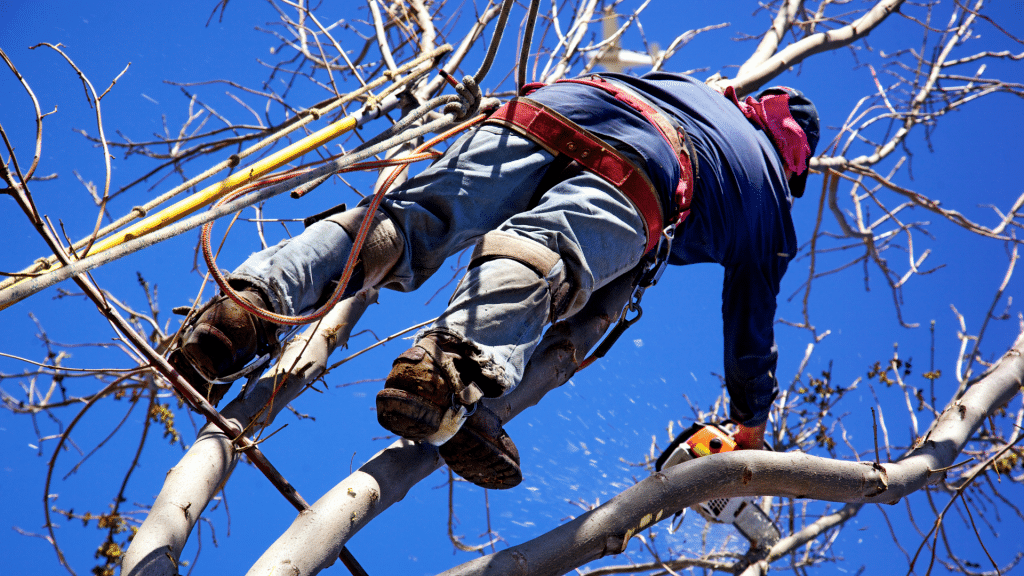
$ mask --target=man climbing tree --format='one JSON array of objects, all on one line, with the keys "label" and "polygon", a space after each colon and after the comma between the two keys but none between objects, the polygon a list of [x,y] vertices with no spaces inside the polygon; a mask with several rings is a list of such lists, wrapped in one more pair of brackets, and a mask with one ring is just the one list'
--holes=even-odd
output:
[{"label": "man climbing tree", "polygon": [[[376,403],[380,425],[406,439],[434,443],[450,469],[475,484],[490,488],[511,488],[522,480],[518,451],[496,415],[477,401],[506,393],[517,385],[546,325],[580,311],[595,290],[626,274],[637,282],[666,264],[719,263],[726,268],[723,290],[725,377],[740,448],[761,448],[770,405],[778,393],[773,322],[780,281],[798,247],[789,210],[794,198],[802,195],[819,134],[817,109],[800,91],[784,87],[770,88],[742,103],[731,89],[722,95],[694,78],[657,72],[638,78],[610,73],[524,89],[527,95],[502,106],[422,173],[386,194],[376,212],[369,198],[354,210],[329,213],[308,226],[304,233],[251,256],[229,276],[235,297],[218,296],[191,318],[170,360],[198,390],[215,403],[256,355],[268,357],[279,349],[276,315],[299,316],[330,302],[335,291],[350,295],[372,285],[410,292],[422,284],[450,255],[475,244],[470,264],[446,311],[396,360]],[[359,261],[347,285],[336,285],[354,251]],[[366,217],[373,220],[364,241],[358,230]]]},{"label": "man climbing tree", "polygon": [[[78,573],[172,576],[197,571],[316,574],[341,561],[354,574],[372,573],[535,574],[714,571],[749,576],[787,568],[795,571],[1011,573],[1024,556],[1021,544],[1003,536],[1021,521],[1021,351],[1018,271],[1023,198],[1013,169],[1020,97],[1021,30],[1007,3],[801,2],[708,3],[681,12],[678,1],[369,0],[361,3],[217,2],[215,17],[147,2],[115,10],[47,9],[23,2],[0,52],[11,103],[2,110],[2,191],[24,216],[10,218],[0,294],[7,332],[0,376],[6,481],[20,495],[5,506],[15,572],[35,573],[48,562]],[[363,217],[326,212],[309,234],[277,248],[281,260],[235,283],[251,313],[222,302],[185,323],[204,344],[192,382],[213,400],[240,376],[246,392],[214,410],[162,356],[175,346],[178,367],[191,368],[165,304],[207,301],[207,272],[228,288],[211,253],[233,268],[249,255],[296,233],[295,217],[318,213],[373,185],[347,171],[442,155],[405,153],[421,137],[423,151],[474,120],[473,90],[445,90],[446,75],[472,71],[486,95],[525,96],[452,149],[437,167],[487,163],[480,178],[433,169],[416,185],[363,204]],[[635,72],[680,69],[744,98],[778,82],[810,92],[832,125],[809,165],[824,177],[791,210],[799,252],[769,236],[800,183],[784,183],[785,158],[744,165],[726,153],[766,152],[772,124],[752,129],[724,99],[667,88],[667,79],[618,77],[667,115],[669,130],[599,86],[563,83],[529,93],[522,86],[632,68]],[[387,375],[381,357],[397,338],[429,324],[428,332],[398,365],[382,400],[402,434],[441,442],[458,422],[451,396],[473,414],[445,450],[467,435],[514,473],[497,424],[473,438],[483,405],[496,415],[523,452],[521,489],[493,493],[456,479],[428,441],[381,438],[364,386]],[[778,450],[717,454],[658,469],[654,457],[683,425],[730,417],[717,380],[732,385],[736,410],[779,371],[766,437]],[[452,310],[433,325],[446,303],[424,298],[378,299],[377,285],[402,286],[403,265],[420,277],[411,210],[420,208],[439,259],[460,243],[470,247],[441,268],[475,262]],[[750,312],[778,301],[774,336],[759,315],[727,314],[727,374],[718,358],[718,266],[690,266],[645,300],[646,318],[605,361],[594,361],[640,315],[639,298],[665,261],[685,263],[702,258],[723,263],[730,294]],[[748,552],[734,531],[707,527],[695,514],[671,518],[697,503],[754,496],[781,532],[777,544]],[[575,258],[615,276],[569,317],[581,274]],[[559,231],[523,220],[584,184]],[[578,226],[624,202],[635,231],[587,232]],[[558,112],[635,165],[628,172],[573,130],[552,133]],[[676,196],[680,148],[695,180],[676,216],[666,201]],[[293,338],[277,328],[284,314],[315,314],[339,303]],[[478,351],[513,391],[471,402],[492,389],[472,353]],[[527,157],[485,154],[484,140],[541,147]],[[496,271],[534,285],[535,300],[498,301],[521,284],[496,282]],[[768,285],[788,266],[778,297],[746,281],[756,269]],[[769,93],[749,104],[752,117],[778,118]],[[233,238],[214,239],[205,225],[229,220]],[[558,318],[531,352],[532,324]],[[458,201],[476,209],[456,223],[445,206]],[[194,233],[199,226],[206,266],[194,267]],[[534,160],[543,167],[511,187],[512,175]],[[443,269],[419,287],[431,293],[448,279]],[[351,328],[364,312],[378,319],[358,334]],[[690,142],[660,144],[675,133],[682,124]],[[304,260],[283,258],[304,245],[314,249]],[[614,184],[612,193],[582,180],[584,176]],[[626,134],[630,120],[644,127],[644,136]],[[486,326],[495,316],[523,326]],[[276,265],[287,291],[271,285]],[[737,267],[741,257],[770,268]],[[378,182],[401,176],[389,167]]]}]

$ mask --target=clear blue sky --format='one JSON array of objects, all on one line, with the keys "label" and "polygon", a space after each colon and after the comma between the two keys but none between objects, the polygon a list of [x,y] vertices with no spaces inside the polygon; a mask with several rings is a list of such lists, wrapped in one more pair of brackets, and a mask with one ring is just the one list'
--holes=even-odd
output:
[{"label": "clear blue sky", "polygon": [[[185,119],[187,98],[163,80],[189,82],[221,78],[256,86],[267,74],[263,66],[276,42],[253,27],[276,18],[268,5],[230,2],[223,22],[204,26],[214,2],[0,2],[0,44],[30,83],[47,117],[40,174],[58,173],[59,180],[34,184],[41,211],[64,222],[75,239],[90,231],[96,214],[79,180],[103,182],[102,154],[72,129],[97,130],[74,72],[51,50],[26,48],[40,42],[61,43],[100,91],[132,62],[103,104],[106,133],[140,140],[163,130],[162,114],[172,131]],[[644,296],[645,316],[609,355],[507,427],[523,454],[524,483],[515,490],[489,494],[493,524],[509,545],[527,540],[581,511],[567,501],[603,502],[645,474],[622,461],[641,461],[655,435],[664,447],[667,422],[690,420],[689,402],[706,407],[721,393],[716,373],[721,373],[720,269],[710,266],[668,270],[660,287]],[[1024,122],[1019,100],[997,96],[941,120],[929,150],[914,136],[913,180],[900,176],[901,184],[935,197],[983,224],[996,221],[988,204],[1005,207],[1021,192],[1019,138]],[[383,377],[406,343],[397,341],[330,376],[326,395],[306,394],[294,406],[317,419],[297,421],[286,413],[278,421],[290,425],[262,447],[271,460],[308,500],[317,498],[387,443],[372,411],[377,381],[338,388],[343,383]],[[935,216],[918,210],[914,218],[932,222],[934,241],[918,235],[915,250],[933,250],[924,267],[944,266],[931,275],[911,280],[903,294],[907,322],[936,323],[936,366],[946,374],[939,383],[952,387],[958,328],[951,304],[966,316],[969,332],[975,333],[1006,270],[1004,246],[958,232]],[[875,268],[867,291],[859,268],[818,281],[811,302],[814,324],[833,333],[820,343],[807,371],[815,375],[831,366],[837,385],[849,385],[875,362],[889,358],[898,340],[902,356],[913,356],[917,375],[926,370],[930,353],[928,331],[898,329],[890,294]],[[0,485],[6,497],[0,516],[0,574],[56,574],[62,571],[49,544],[13,530],[42,533],[43,479],[54,442],[38,447],[37,425],[45,436],[59,430],[45,415],[31,419],[0,410]],[[454,553],[445,535],[447,500],[444,473],[436,473],[354,538],[349,547],[371,574],[433,574],[473,557]],[[209,525],[202,525],[202,553],[197,574],[244,571],[292,520],[294,511],[256,470],[240,465],[228,487],[229,524],[223,505],[205,513],[213,522],[218,547],[211,545]],[[700,36],[672,60],[671,70],[738,64],[753,45],[731,40],[739,32],[757,33],[767,25],[763,14],[751,19],[736,3],[691,1],[684,19],[673,1],[657,0],[643,21],[647,38],[664,46],[683,29],[730,21],[734,27]],[[41,361],[45,353],[36,335],[42,327],[54,341],[71,344],[110,338],[93,307],[80,297],[56,300],[54,287],[4,311],[0,351]],[[199,276],[191,271],[195,232],[96,271],[97,281],[134,307],[146,307],[135,273],[158,285],[163,321],[197,289]],[[81,456],[73,450],[61,456],[52,490],[57,507],[104,512],[127,466],[143,419],[141,407],[103,450],[64,481]],[[858,98],[874,90],[870,74],[845,51],[817,57],[779,81],[803,89],[816,101],[830,140]],[[838,570],[875,574],[906,564],[881,516],[873,509],[864,512],[837,543]],[[442,273],[430,284],[411,296],[388,292],[360,325],[382,337],[437,314],[448,292],[424,304],[451,277]],[[31,157],[34,129],[27,97],[7,69],[0,70],[0,122],[15,143],[23,166]],[[181,457],[181,448],[153,439],[129,485],[127,511],[151,504],[166,471]],[[11,200],[0,199],[7,239],[0,270],[16,271],[46,251]],[[58,517],[60,543],[78,574],[89,573],[102,532]],[[457,491],[458,532],[474,545],[485,528],[482,490],[460,485]],[[845,406],[852,443],[861,451],[870,449],[871,392],[864,383]],[[123,402],[89,415],[74,438],[86,454],[110,433],[124,414]],[[276,214],[310,214],[355,196],[342,186],[332,186],[301,202],[279,197],[267,206]],[[786,384],[796,370],[809,339],[807,332],[779,327],[780,379]],[[781,291],[779,317],[799,321],[800,295],[788,302],[807,277],[805,261],[793,265]],[[121,351],[72,347],[68,366],[128,365]],[[905,445],[910,437],[899,397],[879,391],[894,444]],[[248,122],[250,115],[224,95],[224,84],[189,88],[230,118]],[[807,199],[797,203],[794,217],[801,242],[811,237],[820,178],[811,177]],[[916,31],[894,18],[872,37],[872,47],[892,51]],[[153,163],[119,156],[113,160],[114,189],[147,171]],[[994,322],[988,336],[989,359],[1011,345],[1017,322]],[[1019,1],[1000,3],[994,15],[1021,38],[1022,5]],[[221,266],[231,267],[255,247],[249,234],[238,233]],[[307,106],[325,97],[313,86],[298,86],[291,101]],[[988,75],[1021,81],[1020,64],[989,67]],[[175,412],[186,443],[195,437],[187,411]],[[901,506],[887,509],[898,531],[909,533]],[[0,357],[0,372],[11,374],[26,368],[18,361]],[[117,201],[111,211],[118,216],[142,201],[137,197]],[[1023,549],[1018,538],[998,541],[1007,555]],[[333,17],[363,18],[363,2],[349,14],[335,7]],[[68,380],[67,386],[78,394],[95,384]],[[1019,294],[1022,280],[1018,272],[1006,294]],[[370,335],[353,339],[352,350],[369,344]],[[5,380],[3,391],[19,396],[14,380]],[[193,558],[196,535],[181,558]],[[170,179],[155,185],[154,193],[170,188]],[[919,521],[930,522],[919,499]],[[326,573],[346,574],[340,563]],[[635,33],[626,43],[641,47]],[[902,271],[904,258],[890,257]]]}]

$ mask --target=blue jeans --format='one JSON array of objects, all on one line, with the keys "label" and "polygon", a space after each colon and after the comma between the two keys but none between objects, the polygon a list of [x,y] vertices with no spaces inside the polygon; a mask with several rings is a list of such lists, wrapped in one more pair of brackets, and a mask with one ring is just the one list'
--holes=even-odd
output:
[{"label": "blue jeans", "polygon": [[[454,335],[478,347],[477,359],[505,392],[519,383],[526,363],[538,343],[550,318],[552,290],[566,282],[568,305],[558,313],[564,318],[580,309],[594,291],[635,267],[644,253],[645,228],[637,209],[623,193],[593,173],[572,169],[538,198],[534,198],[537,187],[554,158],[547,150],[513,131],[488,124],[461,137],[430,167],[387,194],[381,206],[404,237],[404,252],[381,285],[404,291],[414,290],[441,267],[446,258],[477,242],[486,233],[497,230],[530,240],[554,252],[560,259],[544,278],[522,263],[506,258],[489,260],[470,268],[458,286],[446,311],[426,333],[437,329]],[[333,221],[319,221],[295,237],[251,256],[232,274],[263,287],[278,312],[292,315],[313,309],[330,282],[340,276],[352,245],[349,235]]]}]

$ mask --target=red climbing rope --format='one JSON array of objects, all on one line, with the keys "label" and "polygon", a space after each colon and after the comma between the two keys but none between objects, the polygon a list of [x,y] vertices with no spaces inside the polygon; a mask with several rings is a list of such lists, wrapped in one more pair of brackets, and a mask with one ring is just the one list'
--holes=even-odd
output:
[{"label": "red climbing rope", "polygon": [[[358,260],[358,256],[369,232],[373,217],[384,197],[399,176],[411,163],[440,156],[439,152],[430,149],[437,144],[483,121],[488,115],[481,114],[442,133],[421,145],[409,154],[397,158],[359,163],[346,168],[343,172],[389,168],[389,173],[367,207],[367,211],[354,239],[352,248],[341,276],[329,300],[322,306],[310,314],[297,316],[287,316],[253,306],[239,295],[228,283],[227,279],[217,266],[210,239],[214,222],[209,222],[202,227],[200,240],[204,258],[214,280],[222,292],[246,311],[261,319],[284,325],[299,325],[311,323],[323,317],[342,299]],[[300,168],[284,173],[274,174],[251,184],[219,200],[215,207],[265,187],[291,178],[308,170]]]}]

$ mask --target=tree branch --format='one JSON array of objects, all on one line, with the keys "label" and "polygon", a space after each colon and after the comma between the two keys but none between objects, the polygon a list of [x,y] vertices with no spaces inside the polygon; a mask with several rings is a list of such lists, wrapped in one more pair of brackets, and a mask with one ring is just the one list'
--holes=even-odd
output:
[{"label": "tree branch", "polygon": [[881,0],[868,12],[853,23],[834,30],[813,34],[793,43],[758,65],[749,69],[747,73],[732,80],[723,81],[721,87],[732,85],[740,96],[752,93],[783,71],[801,62],[808,57],[820,53],[834,50],[853,43],[867,36],[893,13],[898,11],[904,0]]},{"label": "tree branch", "polygon": [[920,446],[895,463],[870,464],[839,461],[797,453],[739,451],[703,457],[661,471],[626,490],[602,506],[532,540],[444,571],[443,576],[491,576],[529,573],[533,576],[561,575],[605,555],[623,553],[632,535],[688,506],[714,498],[741,496],[772,495],[855,503],[892,503],[943,477],[940,470],[952,464],[974,432],[986,418],[1020,391],[1024,380],[1024,332],[996,366],[943,411]]}]

